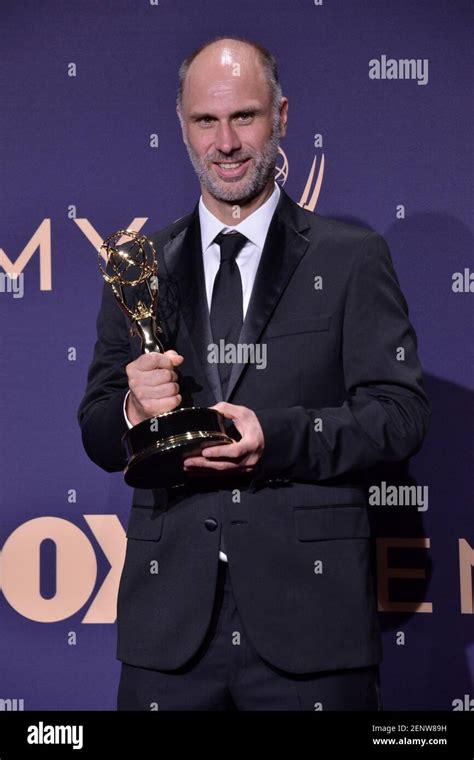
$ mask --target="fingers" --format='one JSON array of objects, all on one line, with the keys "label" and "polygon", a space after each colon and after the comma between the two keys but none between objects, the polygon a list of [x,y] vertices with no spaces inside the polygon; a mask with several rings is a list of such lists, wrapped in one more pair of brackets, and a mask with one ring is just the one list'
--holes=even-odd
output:
[{"label": "fingers", "polygon": [[[174,396],[168,396],[161,398],[156,398],[144,400],[139,404],[140,414],[140,421],[171,411],[179,406],[182,400],[181,394],[178,394]],[[131,418],[130,422],[134,422]]]},{"label": "fingers", "polygon": [[231,462],[223,460],[211,461],[203,457],[191,457],[184,460],[183,466],[184,472],[191,474],[195,473],[204,474],[212,474],[218,472],[226,473],[227,472],[244,473],[251,472],[253,467],[245,462]]},{"label": "fingers", "polygon": [[187,457],[184,461],[185,468],[201,467],[208,467],[214,470],[221,470],[239,468],[248,464],[250,451],[247,445],[242,446],[240,442],[232,444],[210,447],[201,450],[200,455],[192,457]]},{"label": "fingers", "polygon": [[175,352],[169,351],[162,354],[157,352],[145,353],[141,355],[134,361],[127,365],[127,368],[132,368],[133,370],[148,371],[162,368],[171,369],[175,366],[179,366],[184,360],[185,358]]},{"label": "fingers", "polygon": [[132,391],[134,391],[135,387],[148,386],[153,387],[178,381],[178,375],[173,369],[157,369],[144,372],[140,372],[137,370],[132,370],[129,374],[129,386]]},{"label": "fingers", "polygon": [[220,402],[210,408],[214,409],[220,412],[226,419],[235,420],[239,418],[245,410],[245,407],[240,406],[232,404],[225,402]]},{"label": "fingers", "polygon": [[236,459],[244,456],[249,453],[249,449],[245,442],[242,439],[241,441],[228,444],[220,445],[206,448],[201,451],[202,456],[209,459],[225,458]]},{"label": "fingers", "polygon": [[183,400],[179,392],[178,376],[174,368],[180,365],[185,359],[174,351],[168,351],[163,354],[155,352],[142,355],[126,366],[126,370],[130,392],[127,402],[127,415],[130,421],[134,425],[150,417],[171,411],[179,406]]},{"label": "fingers", "polygon": [[168,350],[162,355],[165,356],[171,360],[173,366],[179,366],[184,361],[184,357],[173,350]]},{"label": "fingers", "polygon": [[172,383],[166,383],[154,386],[145,386],[141,388],[134,394],[136,399],[141,403],[149,401],[160,400],[169,397],[173,397],[179,394],[179,384],[174,382]]},{"label": "fingers", "polygon": [[207,467],[200,468],[196,467],[190,468],[184,468],[184,471],[188,477],[192,479],[207,478],[223,478],[221,479],[227,478],[231,475],[239,475],[251,473],[252,468],[236,466],[232,465],[231,467],[225,470],[218,470],[214,468]]}]

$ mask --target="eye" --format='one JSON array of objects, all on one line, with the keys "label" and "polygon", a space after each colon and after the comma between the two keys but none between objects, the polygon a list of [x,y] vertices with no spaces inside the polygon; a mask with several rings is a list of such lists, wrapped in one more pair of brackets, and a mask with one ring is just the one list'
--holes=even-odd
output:
[{"label": "eye", "polygon": [[237,120],[241,123],[246,123],[250,122],[253,118],[254,114],[253,112],[243,112],[237,116]]},{"label": "eye", "polygon": [[203,126],[207,126],[211,125],[214,120],[213,117],[209,116],[205,116],[201,117],[197,120],[200,125]]}]

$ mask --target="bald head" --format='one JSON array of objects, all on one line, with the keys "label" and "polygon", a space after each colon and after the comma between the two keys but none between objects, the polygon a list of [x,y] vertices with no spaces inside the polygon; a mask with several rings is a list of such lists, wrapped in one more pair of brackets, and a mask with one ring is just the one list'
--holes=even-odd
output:
[{"label": "bald head", "polygon": [[180,69],[180,88],[178,96],[177,111],[181,124],[184,142],[200,182],[204,198],[209,205],[237,203],[241,205],[266,196],[271,192],[280,137],[285,134],[287,115],[287,99],[282,97],[274,59],[268,51],[242,39],[222,37],[205,44],[184,61]]},{"label": "bald head", "polygon": [[265,81],[268,88],[273,107],[278,104],[282,95],[278,77],[277,63],[273,55],[264,47],[254,42],[237,37],[219,37],[200,46],[187,58],[183,62],[179,70],[179,86],[177,100],[177,106],[181,107],[188,79],[188,74],[193,73],[196,82],[196,76],[202,76],[204,71],[212,76],[231,77],[241,76],[244,72],[250,76],[254,75],[260,82]]}]

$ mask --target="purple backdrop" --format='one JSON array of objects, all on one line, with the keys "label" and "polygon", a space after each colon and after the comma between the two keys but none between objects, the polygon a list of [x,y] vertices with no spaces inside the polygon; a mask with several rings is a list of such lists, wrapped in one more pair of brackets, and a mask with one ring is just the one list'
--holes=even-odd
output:
[{"label": "purple backdrop", "polygon": [[[386,709],[459,709],[473,698],[474,651],[472,577],[474,537],[469,481],[472,446],[472,395],[469,268],[473,269],[471,249],[472,104],[468,84],[472,67],[470,2],[428,0],[322,0],[246,0],[223,2],[216,0],[115,0],[68,2],[61,0],[3,0],[0,6],[2,45],[0,130],[1,136],[0,304],[2,323],[0,462],[1,473],[0,700],[17,699],[17,709],[114,709],[120,664],[115,660],[114,604],[131,493],[119,474],[109,475],[96,468],[84,455],[75,416],[91,357],[101,286],[94,248],[98,239],[141,218],[144,232],[152,232],[193,209],[199,188],[183,145],[174,107],[178,65],[198,44],[217,34],[231,33],[250,37],[270,48],[278,58],[283,89],[290,101],[288,136],[282,143],[289,171],[280,177],[290,195],[299,202],[314,159],[322,182],[316,212],[368,224],[386,236],[410,308],[433,409],[432,428],[423,450],[412,462],[411,471],[418,484],[429,486],[429,507],[408,530],[398,512],[388,518],[379,534],[382,538],[427,537],[424,548],[388,549],[389,567],[419,568],[426,577],[389,580],[389,598],[402,605],[398,612],[380,611],[384,640],[383,692]],[[409,78],[370,78],[383,58],[419,60],[419,74]],[[453,274],[462,273],[464,292],[453,292]],[[7,269],[20,274],[16,281],[4,276]],[[386,576],[382,550],[379,574]],[[157,135],[158,147],[152,147],[150,135]]]}]

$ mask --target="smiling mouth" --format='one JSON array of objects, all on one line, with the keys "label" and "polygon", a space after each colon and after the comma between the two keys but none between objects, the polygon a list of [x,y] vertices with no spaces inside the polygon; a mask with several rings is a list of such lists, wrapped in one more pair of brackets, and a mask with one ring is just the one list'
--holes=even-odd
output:
[{"label": "smiling mouth", "polygon": [[218,164],[221,168],[225,168],[234,169],[239,167],[243,162],[233,162],[235,163],[228,162],[224,162],[222,163],[218,163]]},{"label": "smiling mouth", "polygon": [[221,177],[224,176],[234,177],[239,176],[244,173],[250,160],[250,158],[240,161],[233,161],[213,162],[217,172]]}]

